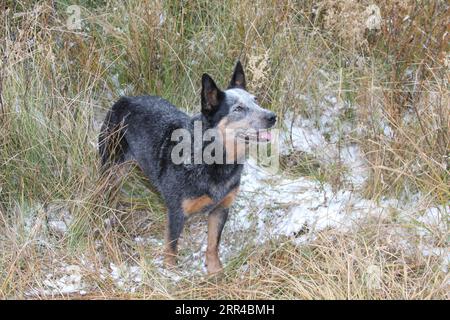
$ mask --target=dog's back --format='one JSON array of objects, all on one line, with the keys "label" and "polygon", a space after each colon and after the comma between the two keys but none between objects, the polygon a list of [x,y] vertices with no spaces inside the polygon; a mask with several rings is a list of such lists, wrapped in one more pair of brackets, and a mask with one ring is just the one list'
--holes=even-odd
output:
[{"label": "dog's back", "polygon": [[129,160],[136,160],[152,182],[156,183],[165,165],[164,161],[168,158],[166,154],[173,130],[180,128],[188,128],[190,121],[189,116],[175,107],[166,100],[157,96],[139,96],[135,97],[121,97],[107,113],[99,138],[99,150],[104,170],[114,163],[120,163]]}]

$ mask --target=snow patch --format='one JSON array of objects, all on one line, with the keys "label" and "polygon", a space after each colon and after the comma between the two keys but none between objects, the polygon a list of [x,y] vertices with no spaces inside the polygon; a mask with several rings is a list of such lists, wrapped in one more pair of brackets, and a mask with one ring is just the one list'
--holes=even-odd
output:
[{"label": "snow patch", "polygon": [[80,266],[76,265],[67,265],[63,264],[63,266],[55,269],[54,272],[48,273],[45,277],[45,279],[42,284],[42,287],[38,288],[33,288],[24,294],[30,296],[49,296],[73,294],[78,293],[76,294],[84,295],[87,293],[86,288],[86,284],[83,280],[82,272]]},{"label": "snow patch", "polygon": [[297,238],[300,244],[313,238],[316,232],[329,228],[334,228],[347,231],[357,219],[365,218],[371,215],[382,216],[388,214],[391,204],[388,200],[380,204],[363,198],[350,190],[340,190],[334,193],[330,184],[323,183],[304,177],[290,179],[277,175],[271,175],[256,167],[253,161],[249,161],[242,179],[240,196],[237,200],[236,210],[234,210],[231,223],[234,230],[239,229],[257,228],[259,241],[264,242],[267,237],[290,236]]},{"label": "snow patch", "polygon": [[[138,287],[142,284],[143,275],[143,271],[139,266],[135,265],[131,265],[124,263],[117,265],[111,262],[110,265],[111,272],[109,273],[110,277],[114,280],[114,282],[118,287],[131,293],[135,292]],[[105,276],[106,272],[107,273],[105,269],[101,269],[101,273]]]}]

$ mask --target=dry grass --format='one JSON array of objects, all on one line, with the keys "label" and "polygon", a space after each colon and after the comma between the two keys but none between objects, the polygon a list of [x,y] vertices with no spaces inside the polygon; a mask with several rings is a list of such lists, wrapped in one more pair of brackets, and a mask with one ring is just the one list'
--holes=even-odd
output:
[{"label": "dry grass", "polygon": [[[370,165],[370,176],[364,191],[367,198],[376,199],[387,195],[400,199],[416,192],[424,194],[429,206],[449,205],[449,167],[450,131],[448,80],[448,4],[444,1],[435,1],[427,5],[413,1],[374,1],[380,8],[381,21],[367,26],[368,17],[379,13],[366,10],[373,1],[302,1],[232,1],[226,4],[201,0],[189,1],[182,6],[179,1],[112,1],[104,2],[82,1],[83,30],[68,30],[66,8],[70,1],[7,1],[0,10],[0,298],[46,298],[43,294],[27,295],[32,288],[44,288],[48,275],[68,265],[78,265],[84,280],[90,283],[90,290],[86,296],[54,295],[55,298],[154,298],[397,299],[448,299],[448,273],[443,272],[438,257],[422,255],[419,245],[422,238],[415,230],[416,226],[393,217],[363,223],[350,232],[324,231],[312,243],[298,247],[288,238],[245,246],[228,262],[225,276],[207,279],[195,272],[177,282],[157,271],[162,249],[159,244],[138,244],[131,239],[143,235],[161,234],[164,227],[164,209],[158,196],[148,191],[146,182],[133,171],[126,180],[99,175],[96,141],[102,114],[120,94],[159,94],[188,111],[197,110],[200,74],[210,72],[224,85],[234,62],[239,57],[247,67],[251,89],[259,94],[264,105],[282,115],[289,113],[312,119],[324,111],[321,103],[328,92],[350,106],[341,118],[355,127],[351,135],[342,135],[337,143],[352,141],[362,148]],[[339,162],[318,172],[315,160],[300,155],[288,173],[312,176],[341,187],[343,174]],[[120,286],[101,272],[110,265],[137,264],[144,270],[142,285],[136,291]],[[49,220],[68,213],[73,219],[68,232],[60,233],[49,227]],[[448,248],[448,233],[430,229],[437,247]],[[396,245],[405,239],[412,245],[408,250]],[[410,214],[419,218],[426,206]],[[384,133],[387,125],[391,133]]]}]

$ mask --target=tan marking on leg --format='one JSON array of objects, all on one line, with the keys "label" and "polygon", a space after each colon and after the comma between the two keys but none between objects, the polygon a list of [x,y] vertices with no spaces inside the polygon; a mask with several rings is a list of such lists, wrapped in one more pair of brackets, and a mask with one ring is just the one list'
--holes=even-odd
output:
[{"label": "tan marking on leg", "polygon": [[[176,262],[177,250],[173,250],[170,244],[170,238],[169,233],[170,235],[168,220],[167,223],[166,221],[165,240],[164,261],[165,266],[171,268],[176,266]],[[168,219],[168,217],[167,216],[167,221]]]},{"label": "tan marking on leg", "polygon": [[219,205],[223,207],[228,208],[232,205],[239,190],[239,187],[236,187],[226,195]]},{"label": "tan marking on leg", "polygon": [[209,196],[205,195],[199,197],[191,199],[187,199],[183,200],[182,205],[183,210],[185,214],[190,214],[195,213],[200,211],[207,206],[214,203],[214,202]]},{"label": "tan marking on leg", "polygon": [[218,225],[220,221],[220,216],[212,212],[208,217],[208,233],[206,257],[206,262],[208,274],[212,274],[217,273],[223,270],[222,265],[219,258],[218,251]]}]

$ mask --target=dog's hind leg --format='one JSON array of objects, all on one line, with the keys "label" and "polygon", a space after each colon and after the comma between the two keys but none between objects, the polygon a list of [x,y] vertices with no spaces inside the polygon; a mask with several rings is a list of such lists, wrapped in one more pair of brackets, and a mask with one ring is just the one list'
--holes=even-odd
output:
[{"label": "dog's hind leg", "polygon": [[219,206],[210,213],[208,217],[208,236],[206,256],[206,262],[207,270],[209,274],[213,274],[222,271],[222,265],[219,258],[218,252],[221,235],[225,224],[227,220],[228,216],[229,209],[221,206]]},{"label": "dog's hind leg", "polygon": [[174,267],[176,265],[177,247],[178,239],[184,227],[185,217],[181,210],[175,210],[169,209],[166,226],[166,233],[165,254],[164,261],[166,266],[170,267]]}]

